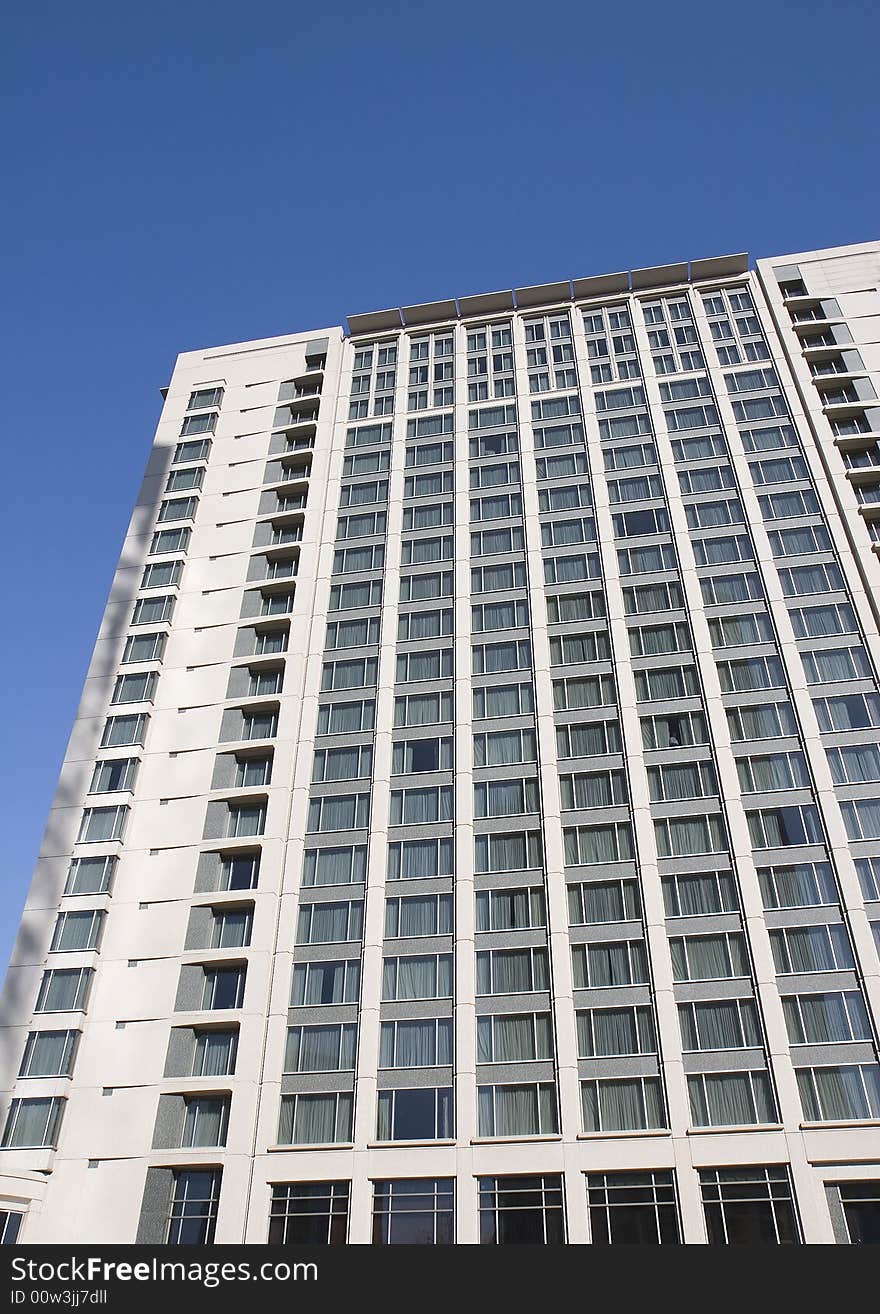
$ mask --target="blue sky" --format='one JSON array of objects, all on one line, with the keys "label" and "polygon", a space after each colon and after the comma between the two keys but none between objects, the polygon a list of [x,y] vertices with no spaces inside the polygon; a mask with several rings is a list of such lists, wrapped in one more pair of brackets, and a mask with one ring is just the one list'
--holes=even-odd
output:
[{"label": "blue sky", "polygon": [[694,3],[475,2],[299,5],[274,0],[72,5],[51,1],[6,12],[2,76],[6,197],[0,211],[0,239],[5,256],[2,360],[6,421],[0,563],[7,627],[0,674],[5,750],[0,761],[4,833],[0,960],[8,957],[105,600],[176,352],[337,323],[350,312],[748,249],[754,258],[878,237],[878,9],[875,3]]}]

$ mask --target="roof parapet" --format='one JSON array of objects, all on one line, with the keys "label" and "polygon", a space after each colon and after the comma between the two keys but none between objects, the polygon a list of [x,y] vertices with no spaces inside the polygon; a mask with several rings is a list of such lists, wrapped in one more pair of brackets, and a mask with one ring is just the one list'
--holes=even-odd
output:
[{"label": "roof parapet", "polygon": [[747,272],[749,267],[748,253],[736,253],[641,269],[592,276],[516,289],[476,294],[404,307],[350,315],[347,319],[350,337],[359,337],[440,323],[570,302],[671,287],[684,284],[733,277]]}]

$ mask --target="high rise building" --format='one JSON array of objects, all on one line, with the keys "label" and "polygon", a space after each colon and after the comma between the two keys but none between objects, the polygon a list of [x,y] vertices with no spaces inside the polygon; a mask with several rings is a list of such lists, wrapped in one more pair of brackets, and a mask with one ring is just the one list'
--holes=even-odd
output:
[{"label": "high rise building", "polygon": [[730,256],[355,315],[342,327],[182,354],[175,367],[87,678],[6,984],[0,1204],[4,1240],[24,1242],[854,1242],[880,1239],[880,561],[880,242],[758,261]]}]

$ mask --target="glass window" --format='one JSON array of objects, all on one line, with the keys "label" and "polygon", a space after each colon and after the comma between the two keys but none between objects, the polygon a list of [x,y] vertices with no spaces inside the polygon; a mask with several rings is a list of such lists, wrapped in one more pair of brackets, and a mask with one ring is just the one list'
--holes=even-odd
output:
[{"label": "glass window", "polygon": [[788,1167],[783,1166],[710,1169],[700,1170],[701,1192],[710,1244],[795,1244],[801,1241]]},{"label": "glass window", "polygon": [[326,1182],[299,1182],[273,1185],[268,1239],[269,1245],[337,1245],[346,1243],[349,1209],[350,1183],[343,1181]]},{"label": "glass window", "polygon": [[587,1174],[587,1193],[592,1243],[601,1245],[616,1244],[677,1244],[681,1242],[674,1174],[672,1171],[624,1172]]},{"label": "glass window", "polygon": [[565,1230],[562,1178],[557,1175],[518,1177],[484,1177],[479,1179],[480,1244],[564,1244]]},{"label": "glass window", "polygon": [[451,1088],[420,1087],[405,1089],[381,1090],[378,1095],[377,1139],[381,1141],[401,1141],[446,1140],[454,1137],[453,1093]]},{"label": "glass window", "polygon": [[353,1097],[351,1093],[339,1092],[326,1094],[310,1094],[282,1095],[278,1137],[278,1144],[327,1144],[351,1141]]},{"label": "glass window", "polygon": [[454,1178],[439,1179],[401,1179],[374,1182],[373,1225],[372,1244],[453,1244],[455,1236],[454,1193]]},{"label": "glass window", "polygon": [[2,1148],[56,1148],[57,1137],[66,1101],[60,1097],[48,1098],[35,1098],[13,1099],[10,1105],[2,1139]]},{"label": "glass window", "polygon": [[657,1077],[587,1080],[581,1083],[583,1127],[586,1133],[597,1133],[660,1128],[666,1125],[660,1082]]}]

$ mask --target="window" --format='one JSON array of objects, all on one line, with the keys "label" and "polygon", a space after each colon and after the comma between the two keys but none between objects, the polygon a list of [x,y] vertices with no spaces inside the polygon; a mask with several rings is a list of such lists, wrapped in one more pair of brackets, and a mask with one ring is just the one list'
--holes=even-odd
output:
[{"label": "window", "polygon": [[731,1000],[678,1004],[678,1010],[684,1051],[707,1051],[752,1048],[761,1046],[761,1037],[755,1005],[752,999]]},{"label": "window", "polygon": [[860,1181],[851,1183],[839,1183],[838,1188],[840,1201],[847,1230],[848,1238],[851,1244],[876,1243],[880,1237],[880,1184],[875,1181]]},{"label": "window", "polygon": [[105,912],[98,910],[59,913],[56,922],[49,952],[75,952],[98,949]]},{"label": "window", "polygon": [[720,814],[700,816],[662,819],[654,821],[655,836],[660,858],[691,856],[706,853],[726,852],[727,844],[724,825]]},{"label": "window", "polygon": [[297,1182],[273,1186],[268,1241],[270,1245],[336,1245],[346,1243],[349,1206],[350,1186],[349,1182]]},{"label": "window", "polygon": [[846,930],[842,922],[771,929],[769,933],[775,968],[778,974],[796,974],[842,970],[852,970],[855,966]]},{"label": "window", "polygon": [[739,910],[739,905],[732,872],[708,872],[683,875],[677,874],[663,878],[662,885],[666,917],[708,915]]},{"label": "window", "polygon": [[366,828],[369,824],[369,814],[370,794],[330,795],[310,800],[307,830],[311,832],[325,832]]},{"label": "window", "polygon": [[648,1172],[622,1172],[587,1174],[587,1187],[591,1240],[594,1245],[623,1244],[679,1244],[681,1239],[673,1171],[652,1171]]},{"label": "window", "polygon": [[559,711],[580,709],[614,705],[616,699],[614,680],[611,675],[589,675],[580,677],[553,681],[553,694],[554,710]]},{"label": "window", "polygon": [[472,628],[474,632],[481,632],[507,630],[528,626],[528,606],[525,600],[511,600],[472,607]]},{"label": "window", "polygon": [[266,815],[266,804],[227,804],[227,813],[226,836],[230,838],[238,838],[258,836],[264,834]]},{"label": "window", "polygon": [[122,758],[99,761],[95,766],[89,788],[89,794],[97,793],[118,792],[132,789],[138,762],[137,758]]},{"label": "window", "polygon": [[64,891],[64,895],[83,895],[109,893],[117,858],[110,856],[76,858],[71,862]]},{"label": "window", "polygon": [[841,808],[849,839],[854,840],[875,839],[880,837],[880,799],[857,799],[841,803]]},{"label": "window", "polygon": [[394,713],[394,727],[400,728],[447,722],[452,720],[452,693],[426,693],[395,698]]},{"label": "window", "polygon": [[390,825],[413,824],[422,824],[440,821],[451,821],[453,817],[453,790],[451,786],[438,786],[418,789],[391,790]]},{"label": "window", "polygon": [[862,995],[857,991],[783,996],[782,1002],[790,1042],[794,1045],[837,1043],[861,1040],[871,1040],[871,1029]]},{"label": "window", "polygon": [[396,661],[396,679],[398,683],[417,682],[425,680],[434,680],[451,677],[453,673],[453,650],[449,648],[436,650],[421,650],[398,655]]},{"label": "window", "polygon": [[[737,759],[737,770],[741,789],[744,794],[810,787],[810,780],[803,753],[795,752]],[[878,766],[880,766],[880,754],[878,754]]]},{"label": "window", "polygon": [[504,834],[495,833],[477,836],[475,842],[476,871],[481,873],[513,871],[541,867],[543,862],[543,851],[539,831]]},{"label": "window", "polygon": [[601,721],[556,727],[557,754],[560,759],[600,756],[620,752],[621,748],[620,732],[618,722],[614,720]]},{"label": "window", "polygon": [[547,598],[548,619],[551,624],[564,623],[577,620],[595,619],[606,616],[605,601],[602,591],[597,589],[592,591],[553,595]]},{"label": "window", "polygon": [[188,464],[195,462],[206,461],[209,457],[212,445],[210,438],[203,438],[177,443],[172,460],[172,465]]},{"label": "window", "polygon": [[493,717],[522,715],[534,711],[534,697],[532,684],[517,684],[515,685],[496,685],[486,688],[478,688],[473,690],[473,711],[475,719],[489,719]]},{"label": "window", "polygon": [[838,748],[828,749],[827,754],[835,784],[858,784],[880,780],[880,745],[867,743]]},{"label": "window", "polygon": [[353,1095],[349,1092],[323,1094],[298,1094],[282,1096],[278,1135],[278,1144],[326,1144],[351,1141],[352,1129]]},{"label": "window", "polygon": [[379,606],[382,599],[382,583],[378,580],[331,586],[329,611],[334,611],[366,607]]},{"label": "window", "polygon": [[338,1071],[353,1071],[355,1063],[357,1029],[354,1024],[320,1026],[292,1027],[288,1029],[284,1065],[284,1074]]},{"label": "window", "polygon": [[565,1236],[562,1178],[558,1175],[518,1177],[483,1177],[479,1179],[480,1244],[564,1244]]},{"label": "window", "polygon": [[610,660],[610,649],[607,631],[599,630],[576,634],[570,634],[550,637],[550,648],[551,666],[587,663]]},{"label": "window", "polygon": [[853,1121],[880,1118],[880,1067],[876,1064],[813,1067],[795,1070],[805,1120],[816,1122]]},{"label": "window", "polygon": [[353,733],[372,730],[375,716],[375,703],[371,700],[365,700],[341,703],[326,703],[319,705],[317,735],[333,735]]},{"label": "window", "polygon": [[455,1236],[454,1191],[454,1178],[438,1179],[401,1179],[375,1182],[373,1212],[373,1244],[453,1244]]},{"label": "window", "polygon": [[484,766],[507,765],[537,761],[536,738],[533,730],[511,730],[474,735],[474,765],[478,767]]},{"label": "window", "polygon": [[319,750],[314,754],[312,777],[312,783],[349,780],[370,777],[372,770],[372,747],[365,745],[354,745],[349,747],[335,749]]},{"label": "window", "polygon": [[360,976],[360,962],[358,958],[333,962],[310,962],[298,964],[294,967],[291,1005],[295,1007],[357,1002],[359,996]]},{"label": "window", "polygon": [[44,972],[35,1006],[35,1013],[78,1011],[85,1011],[91,986],[92,968],[51,970]]},{"label": "window", "polygon": [[545,948],[479,951],[476,955],[476,995],[494,995],[532,993],[549,989],[549,974],[547,952]]},{"label": "window", "polygon": [[679,666],[668,668],[653,668],[635,671],[636,694],[640,701],[666,701],[698,694],[699,690],[696,669],[692,666]]},{"label": "window", "polygon": [[235,760],[236,767],[235,782],[236,787],[243,788],[251,788],[265,786],[270,783],[273,760],[271,756],[263,756],[251,757],[237,756]]},{"label": "window", "polygon": [[174,606],[175,596],[170,594],[138,599],[135,604],[131,624],[135,626],[153,624],[170,620]]},{"label": "window", "polygon": [[146,701],[151,700],[154,692],[157,676],[156,671],[136,674],[119,676],[116,681],[110,703],[116,704]]},{"label": "window", "polygon": [[678,982],[746,977],[750,974],[743,934],[737,932],[669,938],[673,970],[673,979]]},{"label": "window", "polygon": [[211,948],[229,948],[246,947],[250,944],[253,915],[252,907],[242,908],[225,907],[212,910],[213,924],[211,943]]},{"label": "window", "polygon": [[242,1007],[246,978],[246,968],[242,966],[204,968],[204,980],[201,1007],[207,1010],[236,1009]]},{"label": "window", "polygon": [[346,900],[329,903],[315,903],[300,905],[296,941],[298,945],[353,941],[361,939],[363,927],[363,902]]},{"label": "window", "polygon": [[385,938],[408,938],[453,934],[453,913],[452,896],[444,894],[385,899]]},{"label": "window", "polygon": [[406,1020],[381,1023],[379,1067],[384,1069],[450,1066],[453,1061],[453,1024],[450,1018]]},{"label": "window", "polygon": [[247,741],[270,738],[277,734],[278,716],[277,711],[246,711],[242,713],[241,740]]},{"label": "window", "polygon": [[406,841],[388,846],[388,880],[426,879],[441,875],[451,875],[453,871],[453,843],[451,839],[427,839]]},{"label": "window", "polygon": [[481,932],[538,928],[546,925],[546,907],[543,887],[532,887],[478,891],[476,895],[476,929]]},{"label": "window", "polygon": [[379,1090],[378,1097],[377,1139],[381,1141],[402,1141],[445,1140],[454,1137],[453,1096],[452,1088],[423,1088]]},{"label": "window", "polygon": [[734,742],[755,741],[797,734],[797,727],[792,706],[787,702],[780,703],[756,704],[729,709],[726,713],[731,738]]},{"label": "window", "polygon": [[384,957],[383,964],[382,1001],[446,998],[453,997],[452,954],[434,955],[397,957]]},{"label": "window", "polygon": [[864,897],[867,901],[880,901],[880,857],[856,859],[855,864]]},{"label": "window", "polygon": [[400,741],[393,745],[392,764],[392,774],[414,774],[453,769],[452,738],[431,738]]},{"label": "window", "polygon": [[596,882],[588,884],[571,884],[567,886],[569,922],[572,926],[637,919],[642,914],[637,880],[621,880],[608,882]]},{"label": "window", "polygon": [[184,1125],[181,1143],[181,1147],[220,1147],[225,1145],[229,1110],[229,1100],[197,1096],[184,1098],[185,1112]]},{"label": "window", "polygon": [[598,988],[610,986],[621,986],[645,983],[649,980],[645,943],[641,940],[618,941],[572,945],[573,984],[576,989]]},{"label": "window", "polygon": [[76,841],[84,843],[95,843],[122,840],[128,809],[124,804],[116,807],[85,808]]},{"label": "window", "polygon": [[159,524],[193,519],[197,513],[199,499],[195,496],[185,498],[173,498],[163,501],[160,505],[157,520]]},{"label": "window", "polygon": [[661,1128],[666,1125],[660,1083],[656,1076],[585,1081],[581,1083],[583,1128],[586,1133],[600,1133]]},{"label": "window", "polygon": [[[759,613],[745,613],[738,616],[727,616],[709,619],[710,636],[713,648],[734,647],[773,641],[773,632],[769,617],[765,612]],[[705,599],[705,585],[710,581],[703,581]],[[748,600],[742,597],[741,601]]]},{"label": "window", "polygon": [[260,854],[235,854],[223,858],[221,862],[220,883],[219,890],[235,890],[256,888],[258,884],[260,861]]},{"label": "window", "polygon": [[28,1034],[24,1052],[18,1074],[19,1078],[31,1078],[65,1076],[71,1075],[75,1055],[80,1033],[76,1030],[61,1030],[57,1031],[35,1031]]},{"label": "window", "polygon": [[303,886],[317,886],[340,885],[364,882],[366,877],[366,846],[348,846],[306,850],[304,859],[303,878]]},{"label": "window", "polygon": [[125,664],[161,660],[167,635],[159,632],[150,634],[128,636],[121,662]]},{"label": "window", "polygon": [[475,644],[472,649],[472,667],[474,675],[493,675],[505,670],[528,670],[532,664],[532,644],[527,638],[508,643],[498,644]]},{"label": "window", "polygon": [[550,1083],[488,1086],[478,1086],[478,1133],[482,1136],[503,1138],[556,1134],[558,1127],[555,1086]]},{"label": "window", "polygon": [[700,712],[687,712],[675,715],[645,717],[640,720],[643,746],[646,750],[688,747],[709,743],[707,724],[704,714]]},{"label": "window", "polygon": [[605,825],[564,828],[563,833],[565,864],[569,866],[628,861],[634,857],[631,826],[627,821]]},{"label": "window", "polygon": [[[745,812],[753,849],[781,847],[818,843],[822,843],[823,837],[817,809],[810,805]],[[846,821],[846,803],[841,807]]]},{"label": "window", "polygon": [[238,1039],[238,1031],[207,1030],[195,1032],[195,1046],[192,1075],[196,1077],[205,1076],[211,1077],[233,1075],[235,1071]]},{"label": "window", "polygon": [[141,583],[141,589],[148,589],[172,586],[178,583],[183,562],[178,560],[149,564],[145,567]]},{"label": "window", "polygon": [[718,792],[714,767],[711,761],[663,766],[649,766],[647,770],[650,796],[652,802],[665,801],[675,801],[714,796]]},{"label": "window", "polygon": [[514,527],[487,530],[471,534],[471,555],[474,557],[524,551],[524,535],[522,529]]},{"label": "window", "polygon": [[475,816],[479,818],[512,816],[539,811],[538,785],[537,778],[518,780],[507,780],[483,782],[474,785],[474,802]]},{"label": "window", "polygon": [[56,1148],[58,1134],[66,1100],[59,1097],[49,1098],[35,1098],[13,1099],[10,1105],[1,1143],[3,1149],[30,1148]]},{"label": "window", "polygon": [[216,387],[199,389],[191,392],[187,405],[187,411],[221,406],[224,393],[224,389],[221,385]]},{"label": "window", "polygon": [[0,1210],[0,1245],[12,1245],[16,1244],[24,1216],[23,1213],[7,1210]]},{"label": "window", "polygon": [[582,1010],[576,1013],[579,1058],[602,1058],[656,1053],[657,1045],[653,1014],[648,1006]]},{"label": "window", "polygon": [[798,1244],[800,1239],[788,1167],[784,1166],[708,1169],[699,1170],[709,1244]]},{"label": "window", "polygon": [[424,601],[442,597],[451,597],[453,592],[453,577],[452,572],[429,572],[416,575],[406,575],[401,577],[400,602],[411,602]]},{"label": "window", "polygon": [[858,729],[880,726],[880,698],[875,694],[857,694],[830,698],[813,699],[814,706],[821,730],[825,732],[832,731]]},{"label": "window", "polygon": [[[477,1063],[518,1063],[539,1060],[553,1060],[552,1023],[550,1013],[544,1014],[509,1015],[503,1014],[479,1018],[477,1037]],[[483,1134],[493,1135],[503,1133],[487,1131]],[[555,1099],[552,1107],[555,1119]],[[511,1100],[516,1102],[511,1093]]]},{"label": "window", "polygon": [[766,867],[758,867],[757,872],[762,892],[764,907],[768,909],[798,907],[838,903],[838,896],[830,864],[825,862],[818,862]]}]

